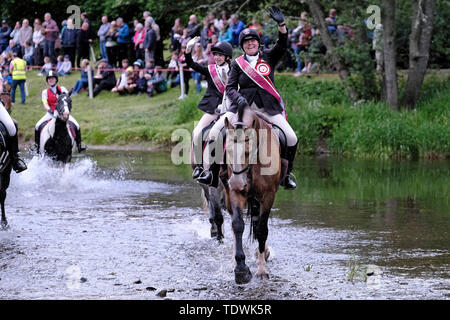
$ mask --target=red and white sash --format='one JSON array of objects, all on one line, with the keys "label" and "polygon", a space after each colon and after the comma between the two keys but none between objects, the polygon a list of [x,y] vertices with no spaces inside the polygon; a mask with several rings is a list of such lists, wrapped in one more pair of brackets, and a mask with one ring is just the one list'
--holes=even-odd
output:
[{"label": "red and white sash", "polygon": [[244,73],[260,87],[270,93],[282,106],[284,115],[287,116],[285,107],[281,96],[278,92],[270,78],[262,75],[246,61],[243,55],[235,59],[235,60]]},{"label": "red and white sash", "polygon": [[226,85],[223,81],[221,77],[219,75],[217,71],[217,68],[215,64],[209,64],[208,67],[209,72],[214,83],[216,87],[222,95],[225,93],[225,89]]}]

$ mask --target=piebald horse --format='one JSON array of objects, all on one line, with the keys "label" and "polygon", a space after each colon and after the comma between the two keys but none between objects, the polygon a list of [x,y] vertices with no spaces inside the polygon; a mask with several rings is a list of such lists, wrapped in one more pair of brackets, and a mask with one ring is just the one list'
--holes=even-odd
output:
[{"label": "piebald horse", "polygon": [[268,219],[280,183],[281,173],[281,163],[279,141],[278,137],[269,124],[249,108],[239,109],[237,122],[232,123],[229,119],[225,119],[225,125],[227,129],[226,142],[226,160],[229,180],[225,183],[226,207],[232,218],[232,227],[235,239],[234,253],[236,264],[234,271],[236,284],[249,283],[253,275],[245,262],[245,256],[242,244],[242,238],[245,226],[243,214],[246,205],[251,219],[251,228],[249,232],[253,233],[253,238],[258,240],[257,263],[258,268],[256,275],[259,279],[270,278],[266,269],[266,262],[270,253],[267,246],[268,228]]},{"label": "piebald horse", "polygon": [[62,93],[59,95],[54,113],[54,118],[47,123],[43,124],[43,128],[40,128],[40,146],[39,153],[47,156],[57,161],[64,163],[69,163],[72,157],[72,153],[76,145],[75,142],[75,132],[69,120],[69,116],[71,111],[72,103],[70,96],[72,90],[68,93]]}]

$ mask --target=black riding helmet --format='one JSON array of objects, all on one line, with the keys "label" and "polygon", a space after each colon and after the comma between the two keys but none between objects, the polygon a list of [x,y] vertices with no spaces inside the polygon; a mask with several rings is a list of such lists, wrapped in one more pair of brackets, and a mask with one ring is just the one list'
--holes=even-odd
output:
[{"label": "black riding helmet", "polygon": [[217,53],[223,54],[226,57],[232,58],[233,50],[231,44],[225,41],[221,42],[219,42],[214,45],[211,49],[212,54]]},{"label": "black riding helmet", "polygon": [[58,82],[58,76],[57,72],[53,71],[55,70],[50,70],[47,75],[46,78],[47,83],[48,81],[48,79],[52,77],[53,77],[57,80],[55,81]]},{"label": "black riding helmet", "polygon": [[260,45],[261,42],[261,39],[257,31],[253,29],[247,28],[243,30],[242,30],[240,34],[239,35],[239,42],[241,49],[242,47],[243,43],[245,40],[256,39]]}]

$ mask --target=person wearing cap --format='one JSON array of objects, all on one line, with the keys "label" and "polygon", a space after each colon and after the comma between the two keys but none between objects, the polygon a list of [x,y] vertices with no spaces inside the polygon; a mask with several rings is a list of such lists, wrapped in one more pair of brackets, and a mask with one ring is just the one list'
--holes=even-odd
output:
[{"label": "person wearing cap", "polygon": [[114,71],[112,71],[113,67],[110,65],[106,59],[101,59],[98,64],[98,68],[97,73],[94,78],[94,84],[93,97],[97,96],[102,90],[110,90],[114,88],[116,84],[116,79]]},{"label": "person wearing cap", "polygon": [[[35,127],[35,150],[39,150],[40,140],[40,126],[45,122],[47,122],[53,118],[53,114],[56,107],[57,101],[60,94],[64,92],[68,94],[68,90],[65,87],[57,85],[58,81],[58,75],[56,71],[50,70],[46,77],[46,81],[49,87],[42,91],[42,102],[46,110],[46,114],[38,121]],[[75,139],[79,153],[87,149],[82,145],[81,138],[81,134],[80,127],[78,123],[72,115],[69,115],[69,120],[73,125],[76,134]]]},{"label": "person wearing cap", "polygon": [[[281,183],[286,189],[295,189],[296,185],[291,179],[290,173],[292,170],[298,142],[296,135],[287,121],[283,102],[274,84],[274,77],[275,67],[287,50],[287,41],[288,35],[282,12],[278,7],[272,6],[269,10],[271,18],[278,23],[279,38],[276,44],[270,49],[260,50],[261,38],[256,30],[247,28],[242,31],[239,36],[239,44],[244,51],[243,55],[235,59],[232,63],[226,90],[227,96],[231,102],[228,112],[224,114],[222,118],[234,116],[238,109],[247,106],[262,113],[273,124],[277,125],[286,134],[287,146],[286,152],[282,152],[281,157],[288,161],[287,175]],[[216,180],[220,167],[215,163],[210,163],[210,170],[206,175],[197,179],[199,183],[210,185]],[[218,121],[209,134],[212,141],[218,138],[219,131],[213,129],[222,121]],[[205,155],[209,155],[209,150],[205,150]]]},{"label": "person wearing cap", "polygon": [[12,75],[13,85],[12,83],[11,100],[12,104],[16,103],[15,102],[15,94],[17,86],[21,87],[20,88],[21,98],[21,104],[25,104],[26,95],[25,94],[26,69],[27,62],[19,57],[17,52],[13,52],[13,59],[10,64],[10,71]]},{"label": "person wearing cap", "polygon": [[202,65],[193,61],[191,52],[193,47],[200,41],[200,37],[196,36],[187,43],[185,55],[187,66],[205,76],[208,84],[207,90],[203,98],[198,105],[199,109],[205,112],[197,125],[194,129],[193,134],[194,161],[196,166],[192,175],[193,179],[197,179],[203,171],[202,150],[203,139],[202,135],[203,129],[210,125],[213,121],[217,120],[220,113],[216,112],[217,108],[222,102],[228,77],[233,50],[231,45],[227,42],[218,42],[211,48],[214,58],[215,63],[207,66]]},{"label": "person wearing cap", "polygon": [[11,26],[10,28],[6,20],[2,20],[2,25],[0,29],[0,53],[2,53],[8,46],[10,38],[10,35],[12,31]]}]

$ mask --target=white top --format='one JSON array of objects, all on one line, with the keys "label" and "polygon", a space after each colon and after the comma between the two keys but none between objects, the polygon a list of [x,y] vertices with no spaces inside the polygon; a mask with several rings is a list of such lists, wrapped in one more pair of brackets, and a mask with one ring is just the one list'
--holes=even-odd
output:
[{"label": "white top", "polygon": [[254,68],[255,68],[259,57],[259,53],[254,56],[250,56],[246,54],[247,60],[248,60],[250,65]]}]

